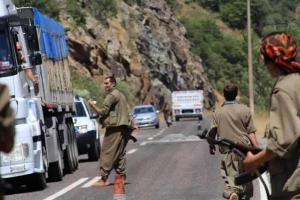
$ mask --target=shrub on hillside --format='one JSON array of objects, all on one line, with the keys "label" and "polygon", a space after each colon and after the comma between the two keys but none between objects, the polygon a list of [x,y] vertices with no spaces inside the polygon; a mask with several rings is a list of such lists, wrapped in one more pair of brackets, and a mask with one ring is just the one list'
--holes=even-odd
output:
[{"label": "shrub on hillside", "polygon": [[108,17],[115,16],[117,13],[117,0],[84,0],[85,4],[86,4],[88,9],[91,11],[92,15],[101,20],[105,19]]},{"label": "shrub on hillside", "polygon": [[77,25],[81,26],[85,25],[86,22],[84,13],[82,11],[81,3],[77,0],[66,0],[66,5],[67,3],[66,10],[67,12],[72,18],[76,24]]}]

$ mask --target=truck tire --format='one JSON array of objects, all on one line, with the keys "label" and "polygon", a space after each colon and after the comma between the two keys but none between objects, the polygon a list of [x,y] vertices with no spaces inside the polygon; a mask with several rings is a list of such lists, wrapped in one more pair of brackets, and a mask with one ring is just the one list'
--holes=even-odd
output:
[{"label": "truck tire", "polygon": [[46,188],[47,186],[46,177],[45,173],[34,173],[36,174],[32,174],[32,176],[31,176],[29,181],[28,182],[28,187],[34,190],[42,190]]},{"label": "truck tire", "polygon": [[76,163],[75,162],[74,148],[73,147],[74,139],[69,123],[67,123],[66,126],[66,128],[68,139],[69,144],[64,152],[64,163],[65,169],[64,167],[65,173],[72,173],[74,172],[76,167],[75,166]]},{"label": "truck tire", "polygon": [[73,164],[74,168],[74,170],[78,169],[78,163],[79,165],[78,156],[79,156],[78,153],[77,142],[75,133],[75,129],[72,121],[70,120],[67,124],[68,129],[69,129],[72,141],[71,143],[72,157]]},{"label": "truck tire", "polygon": [[92,143],[88,151],[88,159],[91,161],[97,161],[99,159],[100,155],[100,143],[99,139],[95,139],[94,143]]},{"label": "truck tire", "polygon": [[179,121],[179,117],[175,117],[175,121]]}]

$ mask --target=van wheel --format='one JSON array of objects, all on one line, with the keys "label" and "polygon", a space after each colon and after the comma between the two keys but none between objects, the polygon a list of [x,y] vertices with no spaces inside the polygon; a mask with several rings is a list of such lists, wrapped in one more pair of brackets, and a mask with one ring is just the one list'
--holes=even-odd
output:
[{"label": "van wheel", "polygon": [[179,121],[179,117],[175,117],[175,121]]},{"label": "van wheel", "polygon": [[97,161],[99,159],[100,155],[100,143],[99,139],[95,139],[94,143],[92,144],[91,145],[88,151],[88,159],[91,161]]}]

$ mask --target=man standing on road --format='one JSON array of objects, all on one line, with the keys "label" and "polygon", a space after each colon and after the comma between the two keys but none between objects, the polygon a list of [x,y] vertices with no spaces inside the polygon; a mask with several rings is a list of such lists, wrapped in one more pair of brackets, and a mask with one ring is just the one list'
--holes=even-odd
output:
[{"label": "man standing on road", "polygon": [[104,88],[107,93],[101,108],[97,107],[90,99],[89,103],[94,110],[100,115],[100,121],[102,125],[106,130],[103,141],[102,146],[100,158],[100,171],[101,179],[94,185],[96,186],[103,187],[109,185],[108,177],[112,169],[116,170],[117,175],[116,180],[122,179],[123,185],[126,177],[126,153],[125,149],[128,142],[128,135],[129,115],[126,98],[116,87],[116,79],[112,76],[108,76],[104,78]]},{"label": "man standing on road", "polygon": [[[10,106],[10,96],[8,88],[4,85],[0,84],[0,151],[5,153],[9,153],[12,149],[14,145],[15,129],[15,118],[14,113]],[[4,199],[3,198],[3,190],[4,184],[1,179],[0,182],[0,200]]]},{"label": "man standing on road", "polygon": [[[257,146],[257,142],[255,132],[256,132],[250,110],[246,105],[240,104],[236,101],[236,97],[238,93],[238,88],[235,84],[230,84],[224,87],[224,93],[225,101],[222,107],[214,113],[213,118],[213,124],[217,129],[217,134],[220,139],[227,139],[244,144],[249,145],[253,145]],[[223,147],[219,147],[220,153],[224,154],[224,158],[221,162],[221,174],[223,179],[225,183],[224,188],[223,197],[230,200],[249,199],[253,196],[253,184],[239,186],[235,185],[234,180],[234,176],[244,171],[242,165],[243,158],[231,150]]]},{"label": "man standing on road", "polygon": [[260,51],[261,56],[271,75],[278,80],[272,89],[271,100],[269,124],[267,136],[267,144],[266,149],[254,155],[249,151],[244,161],[245,167],[247,171],[252,173],[264,163],[268,162],[272,192],[271,197],[272,200],[291,200],[300,199],[300,112],[300,92],[299,88],[300,82],[300,61],[296,60],[297,50],[297,46],[296,39],[291,35],[287,33],[271,33],[263,38]]}]

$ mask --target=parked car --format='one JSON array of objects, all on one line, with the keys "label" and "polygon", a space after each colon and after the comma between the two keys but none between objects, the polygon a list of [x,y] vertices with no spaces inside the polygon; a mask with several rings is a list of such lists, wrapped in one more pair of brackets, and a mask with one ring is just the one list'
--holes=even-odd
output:
[{"label": "parked car", "polygon": [[88,154],[88,159],[92,161],[96,161],[99,159],[100,153],[100,146],[99,131],[98,124],[97,119],[96,121],[97,115],[93,113],[92,113],[87,103],[82,97],[76,96],[75,99],[76,113],[73,117],[73,121],[75,126],[76,131],[77,145],[79,154]]},{"label": "parked car", "polygon": [[149,127],[154,126],[155,128],[159,128],[160,124],[159,123],[159,111],[156,110],[154,106],[150,105],[140,105],[134,107],[132,113],[133,118],[134,116],[134,120],[138,127]]}]

